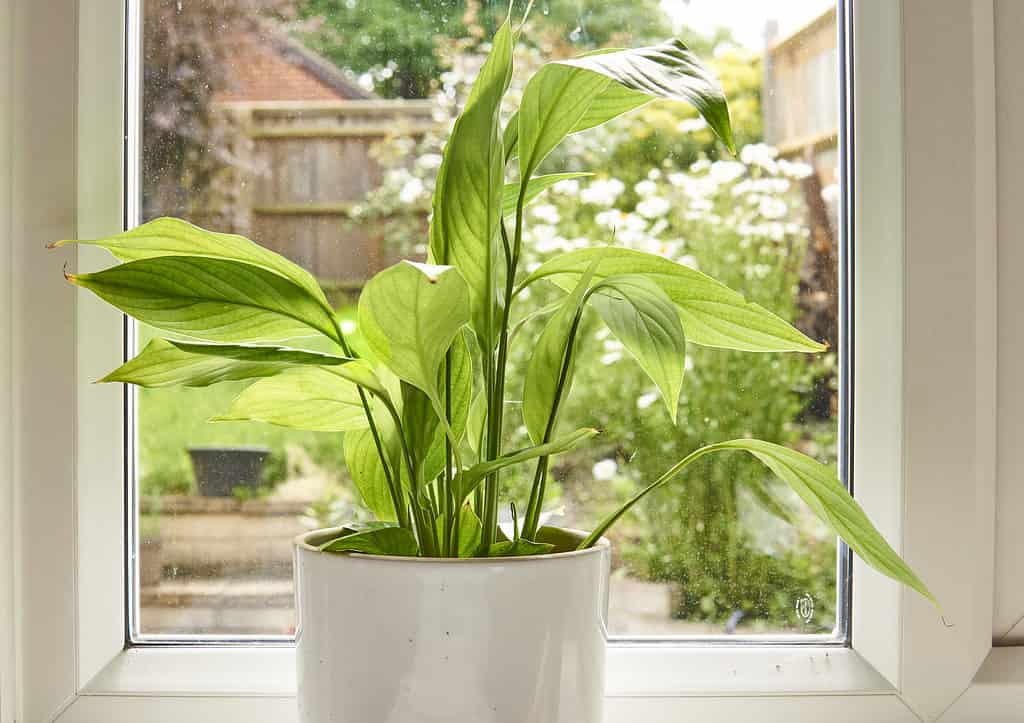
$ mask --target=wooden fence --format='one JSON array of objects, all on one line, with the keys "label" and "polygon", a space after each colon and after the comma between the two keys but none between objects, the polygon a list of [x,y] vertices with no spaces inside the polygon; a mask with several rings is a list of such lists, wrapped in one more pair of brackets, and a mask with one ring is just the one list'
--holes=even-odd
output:
[{"label": "wooden fence", "polygon": [[329,285],[354,288],[394,260],[378,224],[353,224],[348,212],[382,181],[382,170],[370,151],[375,143],[391,135],[419,136],[438,127],[432,116],[434,106],[428,101],[353,100],[349,101],[298,101],[221,103],[217,107],[237,130],[233,142],[229,201],[230,208],[219,208],[216,217],[229,219],[232,229],[294,260]]},{"label": "wooden fence", "polygon": [[831,7],[802,28],[784,38],[770,38],[765,57],[762,96],[766,142],[778,147],[780,155],[813,161],[826,185],[834,181],[839,120],[836,9]]}]

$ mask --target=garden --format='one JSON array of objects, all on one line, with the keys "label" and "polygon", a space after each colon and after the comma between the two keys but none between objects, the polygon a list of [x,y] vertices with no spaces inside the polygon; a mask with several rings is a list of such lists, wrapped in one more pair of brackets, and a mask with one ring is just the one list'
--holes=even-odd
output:
[{"label": "garden", "polygon": [[[803,183],[815,170],[763,143],[760,56],[720,35],[686,38],[717,71],[729,100],[739,152],[734,159],[715,143],[713,133],[691,108],[670,102],[647,105],[601,129],[574,136],[546,161],[545,172],[567,174],[528,207],[523,242],[526,271],[568,252],[610,244],[662,256],[712,276],[809,333],[818,326],[805,302],[812,231]],[[677,423],[667,414],[658,389],[596,318],[583,317],[572,397],[560,417],[569,428],[598,427],[598,444],[560,456],[553,464],[548,513],[563,526],[588,529],[693,448],[729,439],[757,437],[795,448],[827,464],[836,464],[836,354],[743,353],[688,344]],[[686,477],[641,503],[614,531],[616,575],[671,586],[670,617],[749,631],[830,632],[835,622],[837,556],[835,539],[792,494],[755,460],[731,455],[701,459]],[[143,389],[138,392],[139,490],[156,510],[160,499],[194,495],[196,488],[187,450],[191,447],[259,445],[272,451],[258,487],[236,489],[237,498],[272,498],[307,479],[313,498],[304,512],[311,525],[334,524],[367,516],[346,470],[342,435],[247,423],[206,421],[224,410],[244,385],[229,383],[200,389]],[[382,184],[351,210],[347,224],[382,222],[387,242],[402,256],[424,258],[426,250],[422,219],[428,213],[447,128],[443,122],[437,133],[415,138],[396,135],[383,138],[373,152],[384,170]],[[337,59],[376,82],[382,94],[416,93],[434,99],[438,117],[452,121],[488,49],[488,16],[470,5],[455,34],[431,38],[431,68],[390,67],[387,60]],[[535,284],[520,295],[509,361],[510,389],[522,389],[533,341],[539,336],[559,292],[550,284]],[[547,59],[577,53],[579,43],[544,19],[523,46],[509,98],[518,103],[524,78]],[[507,448],[516,449],[530,442],[515,401],[506,410]],[[344,332],[359,343],[354,297],[334,299]],[[502,497],[529,495],[530,475],[525,468],[504,475]],[[310,45],[332,58],[328,21],[307,36]],[[809,596],[814,602],[813,617],[796,615],[794,601]],[[614,44],[615,32],[593,30],[592,45]],[[330,16],[329,3],[309,3],[309,15]]]}]

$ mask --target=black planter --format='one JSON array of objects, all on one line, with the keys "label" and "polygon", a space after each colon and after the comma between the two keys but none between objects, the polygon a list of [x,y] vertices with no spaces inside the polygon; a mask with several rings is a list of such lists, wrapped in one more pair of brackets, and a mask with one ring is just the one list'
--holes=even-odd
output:
[{"label": "black planter", "polygon": [[230,497],[233,493],[233,489],[240,486],[255,490],[260,486],[264,463],[272,450],[264,447],[193,447],[188,449],[191,460],[199,494],[208,497]]}]

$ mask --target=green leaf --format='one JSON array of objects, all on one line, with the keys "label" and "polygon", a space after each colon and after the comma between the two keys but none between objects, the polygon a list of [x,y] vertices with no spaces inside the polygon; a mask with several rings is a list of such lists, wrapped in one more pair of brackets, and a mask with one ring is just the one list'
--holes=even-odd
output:
[{"label": "green leaf", "polygon": [[[586,299],[586,294],[601,256],[594,260],[562,302],[561,306],[548,321],[536,343],[528,364],[524,383],[522,408],[525,426],[534,444],[543,442],[553,412],[557,415],[555,404],[558,393],[558,383],[565,356],[575,342],[574,325]],[[559,401],[567,397],[572,383],[574,359],[570,356],[570,364]]]},{"label": "green leaf", "polygon": [[672,39],[658,45],[643,48],[591,53],[572,59],[557,62],[563,65],[583,69],[606,76],[615,82],[593,103],[579,123],[579,130],[597,125],[614,116],[642,105],[646,98],[666,99],[685,102],[693,106],[732,153],[735,149],[726,99],[717,78],[683,42],[677,39]]},{"label": "green leaf", "polygon": [[110,251],[117,259],[126,262],[169,256],[194,256],[237,261],[255,266],[278,275],[305,290],[330,311],[330,306],[322,290],[310,273],[282,256],[238,235],[212,232],[176,218],[158,218],[125,232],[106,238],[91,240],[67,240],[55,242],[52,246],[57,247],[73,243],[102,247]]},{"label": "green leaf", "polygon": [[484,478],[494,472],[509,466],[544,456],[552,456],[572,450],[585,441],[598,434],[598,430],[591,428],[581,428],[570,434],[566,435],[547,443],[533,446],[505,454],[493,460],[482,462],[460,472],[455,481],[461,499],[465,499]]},{"label": "green leaf", "polygon": [[[673,423],[675,425],[685,366],[686,340],[676,307],[664,292],[652,281],[640,275],[611,276],[598,285],[602,292],[591,297],[592,304],[612,333],[634,357],[645,372],[658,387]],[[615,294],[602,293],[608,289]]]},{"label": "green leaf", "polygon": [[570,133],[585,114],[596,97],[606,89],[611,80],[603,75],[564,65],[551,63],[542,67],[528,82],[524,91],[518,114],[518,149],[521,178],[521,188],[525,188],[527,183],[544,158]]},{"label": "green leaf", "polygon": [[[420,389],[402,381],[402,408],[401,413],[402,427],[418,478],[415,486],[418,487],[425,479],[429,479],[443,470],[443,444],[444,436],[439,417],[429,397]],[[432,450],[434,452],[432,461],[437,470],[431,474],[424,471],[424,464]]]},{"label": "green leaf", "polygon": [[[458,557],[465,558],[473,557],[479,548],[482,535],[482,523],[469,504],[463,504],[459,519],[459,542]],[[442,515],[437,518],[438,537],[441,539],[446,518]]]},{"label": "green leaf", "polygon": [[501,216],[503,179],[505,162],[500,131],[499,114],[501,100],[509,84],[512,71],[513,35],[507,22],[496,31],[490,52],[475,82],[465,108],[457,120],[446,145],[434,192],[430,233],[431,262],[456,265],[468,285],[474,327],[483,347],[490,348],[497,334],[497,291],[502,270],[497,237]]},{"label": "green leaf", "polygon": [[601,260],[600,271],[594,275],[599,279],[620,274],[640,274],[657,284],[677,306],[687,338],[691,342],[705,346],[760,352],[775,351],[821,352],[825,346],[812,340],[779,317],[759,305],[746,301],[742,295],[701,272],[656,255],[624,248],[606,247],[573,251],[554,257],[533,272],[519,287],[522,288],[543,277],[565,290],[574,289],[580,277],[597,257]]},{"label": "green leaf", "polygon": [[757,480],[743,480],[743,486],[750,492],[757,502],[766,512],[779,519],[790,524],[797,524],[793,515],[787,507],[773,495],[765,482]]},{"label": "green leaf", "polygon": [[[364,504],[378,520],[390,521],[396,519],[396,514],[382,463],[379,457],[371,431],[367,429],[348,431],[344,434],[343,447],[346,467],[355,484]],[[398,469],[393,464],[392,469]]]},{"label": "green leaf", "polygon": [[320,545],[320,550],[326,552],[340,553],[351,552],[391,556],[419,556],[419,547],[413,531],[399,527],[385,527],[347,535]]},{"label": "green leaf", "polygon": [[519,538],[518,540],[498,542],[491,545],[487,553],[487,557],[511,557],[540,555],[549,553],[554,549],[554,545],[549,543],[540,543],[531,541],[524,538]]},{"label": "green leaf", "polygon": [[889,545],[873,525],[857,502],[852,498],[830,468],[800,453],[785,447],[760,440],[737,439],[700,448],[672,467],[656,481],[636,494],[620,508],[604,519],[590,535],[580,544],[579,549],[590,547],[629,509],[650,492],[664,485],[696,460],[707,454],[720,451],[741,450],[751,453],[792,488],[811,510],[856,553],[869,565],[885,575],[917,591],[937,605],[934,596],[912,570]]},{"label": "green leaf", "polygon": [[921,580],[890,546],[873,525],[862,509],[828,467],[804,455],[785,447],[758,440],[735,440],[714,445],[718,449],[735,449],[749,451],[791,487],[812,511],[841,538],[869,565],[885,575],[914,589],[937,605],[937,601]]},{"label": "green leaf", "polygon": [[341,365],[353,360],[344,357],[284,347],[245,345],[194,344],[156,338],[152,340],[137,356],[98,381],[103,382],[121,382],[149,388],[177,386],[202,387],[225,381],[234,381],[272,376],[290,368],[309,365],[320,366]]},{"label": "green leaf", "polygon": [[[467,328],[456,336],[451,348],[452,372],[451,432],[457,440],[461,440],[466,433],[473,388],[473,363],[469,346],[474,334]],[[432,414],[430,419],[433,428],[430,446],[423,462],[424,478],[430,481],[444,471],[445,436],[444,429],[440,427],[436,414]],[[443,395],[444,383],[443,369],[438,383]]]},{"label": "green leaf", "polygon": [[333,313],[305,289],[282,276],[250,264],[214,258],[165,256],[130,262],[95,273],[67,276],[71,282],[88,289],[104,300],[140,321],[166,331],[212,342],[267,342],[320,334],[339,342]]},{"label": "green leaf", "polygon": [[366,284],[360,296],[358,309],[359,327],[364,339],[376,358],[402,379],[423,391],[431,400],[440,415],[443,408],[438,384],[439,372],[447,351],[460,329],[469,321],[469,302],[466,284],[455,268],[448,266],[434,266],[403,261],[379,273]]},{"label": "green leaf", "polygon": [[471,403],[467,423],[467,442],[472,452],[479,456],[484,445],[484,438],[487,410],[487,400],[483,388],[475,390]]},{"label": "green leaf", "polygon": [[226,414],[215,417],[210,421],[260,421],[285,427],[316,431],[339,432],[362,429],[368,425],[356,384],[337,373],[345,367],[324,368],[310,367],[290,370],[258,381],[241,392]]},{"label": "green leaf", "polygon": [[534,539],[536,542],[553,544],[553,548],[552,552],[567,552],[575,550],[581,541],[581,535],[558,527],[546,525],[542,525],[538,529]]},{"label": "green leaf", "polygon": [[[533,76],[524,90],[518,118],[518,150],[524,185],[543,160],[568,134],[598,125],[651,99],[667,99],[687,102],[695,108],[731,151],[735,152],[726,99],[716,78],[680,40],[671,40],[656,46],[588,54],[574,59],[549,63]],[[515,136],[506,130],[506,139],[511,143]]]},{"label": "green leaf", "polygon": [[585,113],[572,129],[571,133],[581,132],[603,124],[619,116],[645,105],[653,100],[652,96],[616,83],[611,83],[593,101]]},{"label": "green leaf", "polygon": [[[556,173],[532,177],[528,183],[524,199],[524,206],[528,204],[542,193],[552,186],[562,181],[592,176],[592,173],[584,172],[568,172],[566,173]],[[503,189],[502,212],[504,216],[509,216],[514,214],[516,210],[520,188],[519,183],[509,183],[504,185]]]},{"label": "green leaf", "polygon": [[[570,135],[601,125],[617,117],[651,102],[652,96],[626,88],[615,83],[611,83],[595,97],[590,105],[569,131]],[[503,141],[507,161],[518,156],[519,124],[519,115],[517,111],[509,120],[504,130]]]}]

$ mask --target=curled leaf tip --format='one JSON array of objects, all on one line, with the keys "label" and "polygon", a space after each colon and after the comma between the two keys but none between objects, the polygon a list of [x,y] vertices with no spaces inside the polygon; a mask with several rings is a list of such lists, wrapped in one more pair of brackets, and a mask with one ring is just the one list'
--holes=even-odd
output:
[{"label": "curled leaf tip", "polygon": [[54,241],[46,244],[45,248],[49,249],[53,249],[61,247],[71,242],[67,240],[60,240]]},{"label": "curled leaf tip", "polygon": [[78,284],[79,277],[75,274],[71,274],[68,270],[68,264],[66,261],[63,267],[62,272],[66,281],[73,284]]}]

